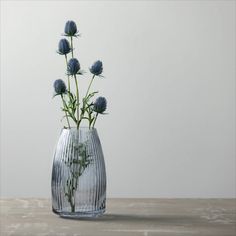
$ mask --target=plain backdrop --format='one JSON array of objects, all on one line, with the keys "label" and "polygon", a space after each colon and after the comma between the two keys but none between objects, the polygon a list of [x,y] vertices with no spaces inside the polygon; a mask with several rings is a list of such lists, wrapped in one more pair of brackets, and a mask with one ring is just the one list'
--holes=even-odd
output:
[{"label": "plain backdrop", "polygon": [[74,20],[77,24],[81,36],[75,41],[76,55],[87,74],[79,80],[80,88],[84,91],[91,77],[88,68],[97,58],[103,61],[105,79],[95,79],[92,90],[97,90],[108,99],[108,115],[98,118],[97,127],[103,147],[107,171],[108,197],[217,197],[232,198],[236,193],[235,86],[236,29],[235,16],[236,1],[80,1],[1,1],[1,192],[1,197],[50,197],[50,188],[53,151],[63,125],[60,121],[63,114],[60,109],[61,104],[59,98],[52,99],[53,91],[52,85],[55,79],[65,79],[65,59],[56,53],[58,42],[62,36],[66,20]]}]

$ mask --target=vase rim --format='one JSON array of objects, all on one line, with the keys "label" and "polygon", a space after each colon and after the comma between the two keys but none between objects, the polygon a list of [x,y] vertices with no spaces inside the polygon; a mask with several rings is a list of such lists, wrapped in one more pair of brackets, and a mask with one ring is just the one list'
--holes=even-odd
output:
[{"label": "vase rim", "polygon": [[[85,126],[81,126],[80,128],[79,126],[79,130],[87,130],[90,131],[88,130],[92,131],[97,129],[93,127],[88,128],[90,127]],[[62,130],[77,130],[77,127],[72,127],[68,128],[68,126],[66,129],[64,126]]]}]

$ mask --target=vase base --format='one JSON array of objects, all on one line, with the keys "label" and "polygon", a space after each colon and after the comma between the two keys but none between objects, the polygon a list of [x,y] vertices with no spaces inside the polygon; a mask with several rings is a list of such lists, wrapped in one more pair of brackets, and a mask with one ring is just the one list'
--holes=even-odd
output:
[{"label": "vase base", "polygon": [[83,219],[96,218],[103,215],[105,213],[105,209],[103,209],[95,211],[91,211],[83,212],[79,211],[75,212],[59,212],[54,209],[52,209],[53,212],[63,218],[78,219]]}]

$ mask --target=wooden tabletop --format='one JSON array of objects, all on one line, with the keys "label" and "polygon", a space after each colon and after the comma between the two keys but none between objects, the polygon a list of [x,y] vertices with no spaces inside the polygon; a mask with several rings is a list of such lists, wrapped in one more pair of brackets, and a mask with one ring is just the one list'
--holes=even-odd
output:
[{"label": "wooden tabletop", "polygon": [[107,199],[107,211],[104,216],[96,219],[88,220],[74,220],[61,218],[51,212],[51,204],[49,199],[0,199],[0,206],[1,213],[0,218],[1,227],[0,232],[1,236],[86,236],[94,235],[99,236],[118,236],[122,235],[133,236],[174,235],[189,236],[193,235],[202,236],[236,236],[236,199]]}]

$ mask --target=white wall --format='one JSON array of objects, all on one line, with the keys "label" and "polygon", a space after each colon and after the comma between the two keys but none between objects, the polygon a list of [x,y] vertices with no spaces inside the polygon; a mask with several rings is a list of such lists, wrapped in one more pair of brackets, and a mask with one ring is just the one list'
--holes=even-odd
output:
[{"label": "white wall", "polygon": [[[235,123],[235,1],[91,1],[84,2],[62,1],[43,1],[37,2],[11,1],[1,2],[1,195],[5,197],[50,197],[51,170],[53,149],[62,126],[60,122],[61,114],[59,98],[52,100],[52,84],[55,79],[64,78],[64,59],[56,53],[58,41],[63,30],[65,22],[70,19],[75,20],[82,35],[76,43],[76,54],[85,70],[98,58],[104,62],[104,80],[97,79],[94,85],[108,100],[108,115],[98,121],[97,126],[103,146],[107,168],[109,197],[236,197]],[[86,79],[79,81],[83,90],[90,75],[86,73]]]}]

